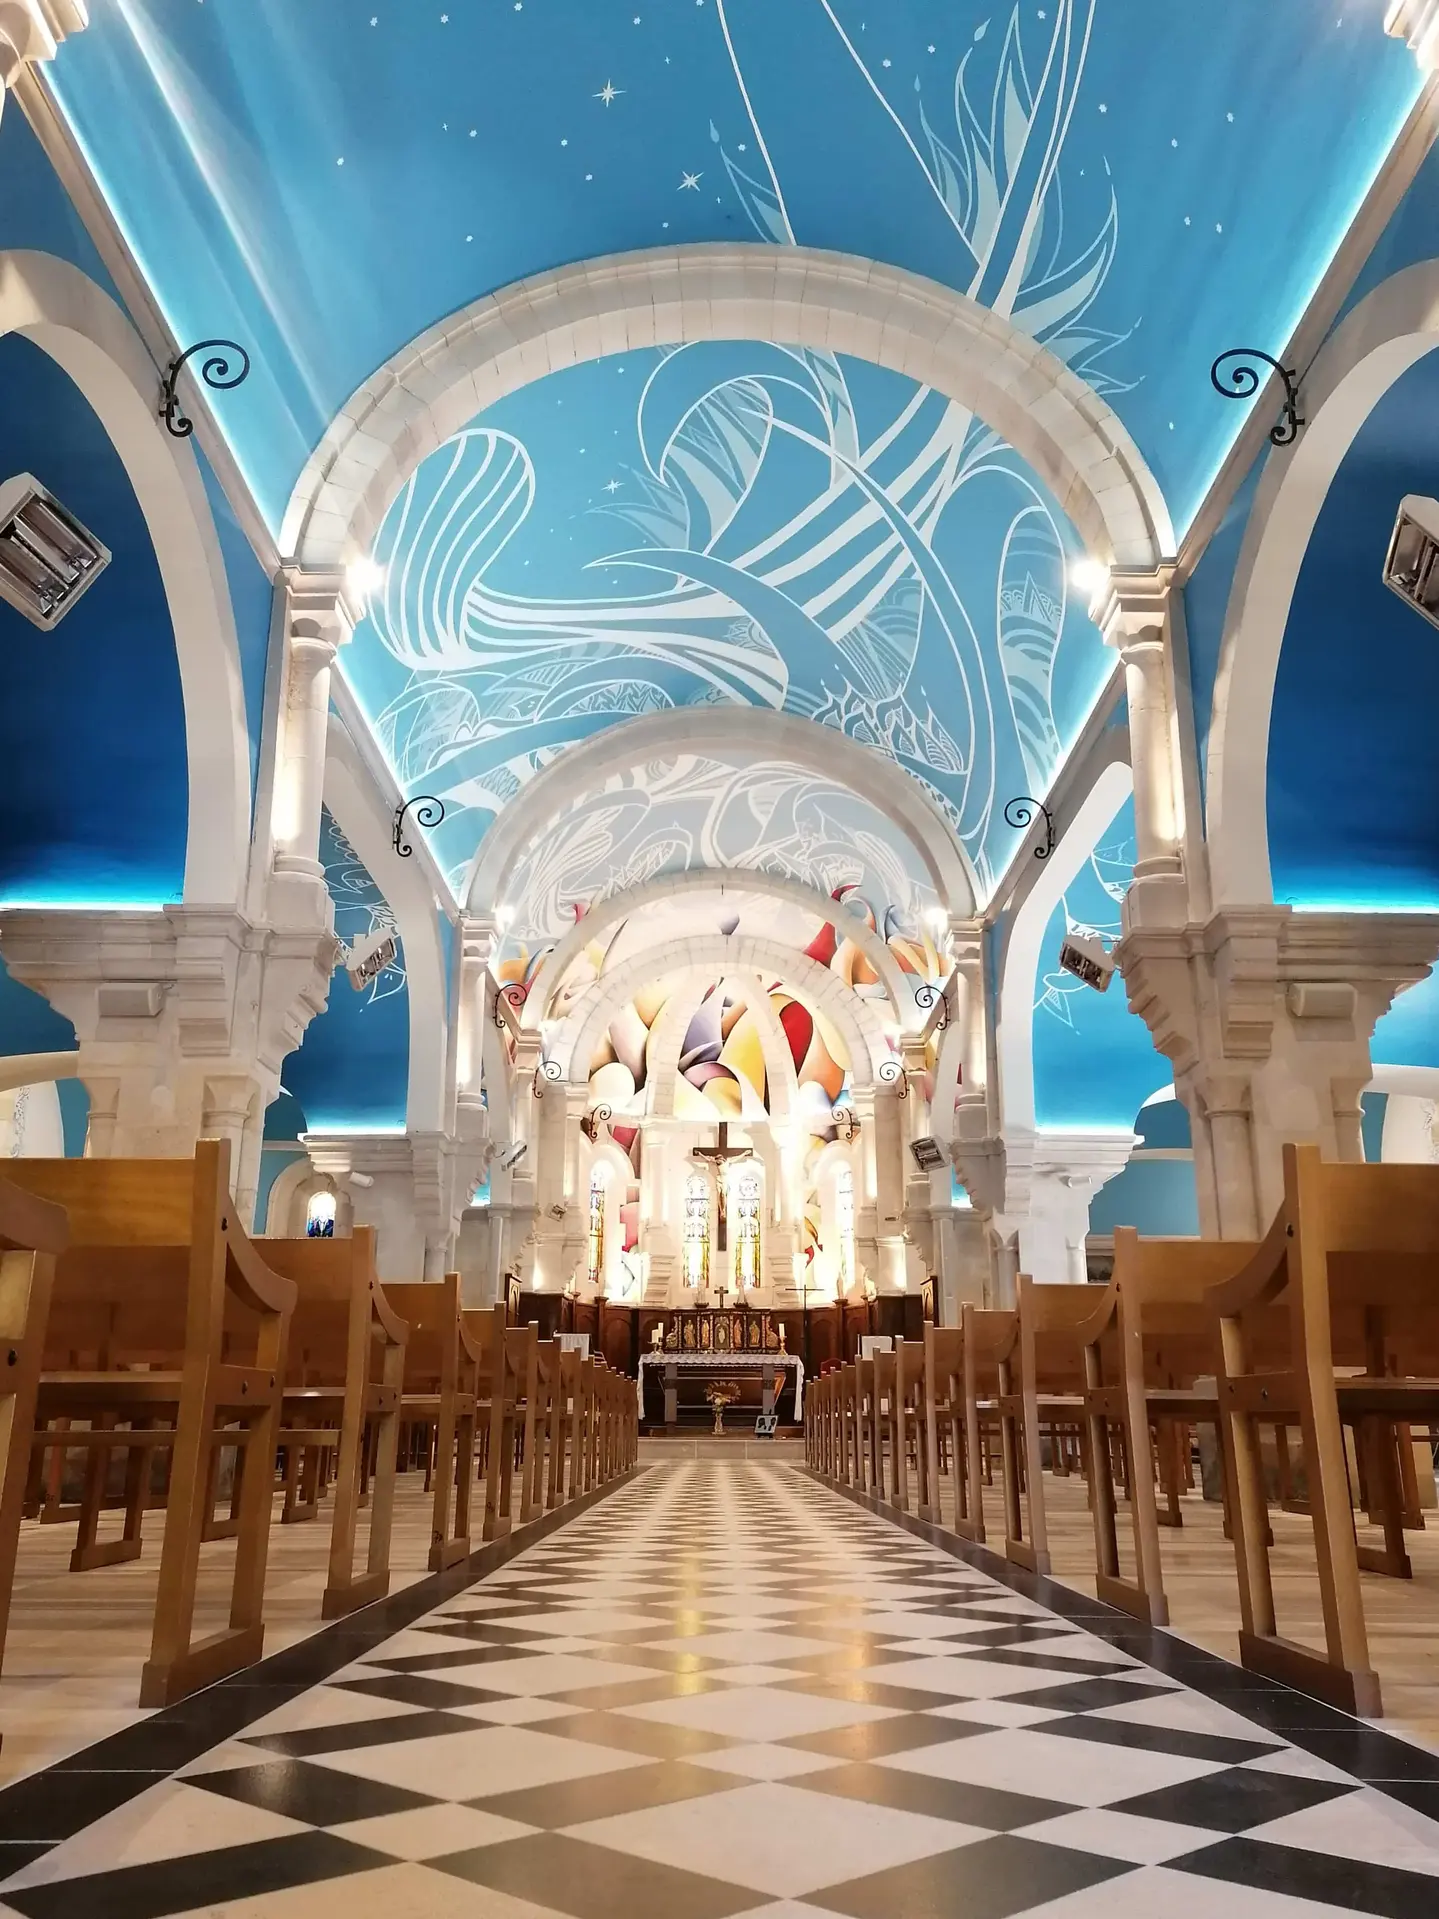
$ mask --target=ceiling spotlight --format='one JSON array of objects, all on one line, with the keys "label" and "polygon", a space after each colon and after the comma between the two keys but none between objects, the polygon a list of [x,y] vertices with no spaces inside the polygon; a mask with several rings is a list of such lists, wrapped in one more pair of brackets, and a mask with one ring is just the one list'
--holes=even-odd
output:
[{"label": "ceiling spotlight", "polygon": [[1089,557],[1084,557],[1072,563],[1069,569],[1069,580],[1074,589],[1092,598],[1098,594],[1109,581],[1109,568],[1102,562]]},{"label": "ceiling spotlight", "polygon": [[948,915],[945,909],[939,906],[928,908],[924,916],[926,923],[932,932],[936,935],[942,935],[948,924]]},{"label": "ceiling spotlight", "polygon": [[501,932],[506,931],[513,922],[514,914],[514,908],[507,906],[501,906],[496,910],[495,919],[496,925]]},{"label": "ceiling spotlight", "polygon": [[384,586],[387,571],[370,556],[361,556],[350,563],[346,570],[347,583],[358,598],[365,599],[377,592]]},{"label": "ceiling spotlight", "polygon": [[1383,569],[1383,582],[1432,625],[1439,626],[1439,502],[1425,497],[1409,495],[1402,499]]}]

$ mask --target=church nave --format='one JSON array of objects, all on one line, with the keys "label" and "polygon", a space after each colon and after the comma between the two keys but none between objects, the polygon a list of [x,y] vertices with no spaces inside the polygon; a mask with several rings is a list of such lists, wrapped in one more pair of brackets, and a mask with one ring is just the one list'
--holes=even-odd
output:
[{"label": "church nave", "polygon": [[[72,1795],[49,1806],[110,1808],[58,1845],[22,1825],[27,1799],[7,1794],[5,1848],[30,1861],[0,1885],[0,1911],[34,1919],[105,1918],[307,1919],[342,1906],[349,1919],[738,1919],[1006,1918],[1021,1913],[1116,1919],[1317,1919],[1343,1910],[1400,1919],[1431,1911],[1439,1859],[1439,1797],[1428,1756],[1064,1589],[1048,1588],[1062,1615],[1030,1598],[1020,1572],[1001,1583],[784,1465],[707,1457],[643,1470],[590,1510],[388,1637],[381,1607],[166,1714],[205,1717],[229,1736],[173,1776],[71,1772]],[[153,1720],[111,1743],[109,1766],[157,1765]]]}]

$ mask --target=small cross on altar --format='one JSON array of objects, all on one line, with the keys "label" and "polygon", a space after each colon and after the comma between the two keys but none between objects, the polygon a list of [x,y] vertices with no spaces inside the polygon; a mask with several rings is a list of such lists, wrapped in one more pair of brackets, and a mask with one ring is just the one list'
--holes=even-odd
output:
[{"label": "small cross on altar", "polygon": [[692,1156],[710,1164],[715,1172],[718,1198],[716,1247],[719,1252],[727,1251],[727,1209],[725,1183],[723,1175],[725,1166],[729,1161],[746,1159],[752,1156],[749,1147],[730,1146],[728,1142],[728,1122],[719,1121],[717,1143],[709,1147],[696,1147],[692,1149]]}]

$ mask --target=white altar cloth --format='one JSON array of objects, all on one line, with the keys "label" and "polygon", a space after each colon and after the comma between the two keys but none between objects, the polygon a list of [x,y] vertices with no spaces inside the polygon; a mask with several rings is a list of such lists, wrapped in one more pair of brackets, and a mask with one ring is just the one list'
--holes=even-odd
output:
[{"label": "white altar cloth", "polygon": [[794,1423],[802,1423],[803,1361],[794,1353],[770,1351],[716,1352],[649,1352],[642,1355],[639,1363],[637,1387],[640,1413],[644,1413],[645,1374],[647,1368],[663,1368],[672,1363],[680,1370],[705,1368],[717,1372],[761,1371],[766,1364],[775,1367],[777,1372],[786,1367],[793,1368],[795,1376]]}]

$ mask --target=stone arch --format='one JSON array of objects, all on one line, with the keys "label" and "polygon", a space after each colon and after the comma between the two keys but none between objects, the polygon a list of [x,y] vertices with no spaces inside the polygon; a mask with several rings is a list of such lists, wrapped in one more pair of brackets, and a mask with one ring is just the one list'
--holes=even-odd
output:
[{"label": "stone arch", "polygon": [[1304,406],[1308,422],[1294,446],[1268,455],[1256,491],[1228,603],[1214,690],[1207,759],[1207,835],[1214,906],[1270,903],[1273,897],[1267,818],[1267,757],[1274,688],[1293,597],[1318,517],[1344,459],[1369,416],[1395,382],[1439,343],[1439,259],[1408,268],[1384,282],[1354,308],[1321,351],[1304,381]]},{"label": "stone arch", "polygon": [[504,902],[504,890],[519,858],[580,793],[593,792],[607,777],[682,752],[723,759],[741,748],[754,756],[799,764],[850,789],[885,813],[914,848],[948,913],[963,918],[974,913],[977,891],[973,871],[953,831],[923,787],[884,754],[814,722],[776,712],[740,707],[708,707],[668,710],[620,722],[557,757],[529,782],[520,798],[504,810],[481,844],[464,885],[467,912],[491,919]]},{"label": "stone arch", "polygon": [[[693,994],[715,980],[712,972],[703,968],[689,968],[681,977],[688,991],[677,991],[666,1005],[653,1030],[649,1052],[650,1111],[658,1117],[674,1117],[680,1050],[686,1028],[699,1000]],[[731,980],[746,988],[759,1030],[769,1089],[771,1118],[782,1121],[791,1115],[797,1093],[797,1075],[781,1030],[765,996],[764,983],[758,975],[737,973],[731,968],[722,975],[719,985]]]},{"label": "stone arch", "polygon": [[1126,762],[1112,761],[1103,768],[1015,914],[1002,959],[997,1011],[996,1041],[1002,1121],[1006,1131],[1033,1132],[1036,1126],[1033,1043],[1035,988],[1045,930],[1057,905],[1133,789],[1132,769]]},{"label": "stone arch", "polygon": [[539,966],[523,1009],[522,1026],[537,1030],[572,964],[586,946],[614,926],[650,906],[692,892],[759,894],[791,903],[825,921],[856,944],[884,985],[894,1016],[903,1024],[915,1024],[914,987],[919,981],[904,972],[883,940],[839,903],[802,882],[762,869],[692,868],[613,895],[595,904],[561,939]]},{"label": "stone arch", "polygon": [[842,254],[808,248],[729,243],[657,249],[601,257],[541,274],[485,296],[427,331],[380,368],[346,403],[306,465],[286,510],[281,549],[304,568],[333,569],[367,552],[393,496],[424,459],[486,406],[553,370],[618,352],[716,339],[769,341],[855,355],[928,384],[970,408],[1025,458],[1054,494],[1096,559],[1112,566],[1149,570],[1174,550],[1173,530],[1160,488],[1118,416],[1078,376],[1010,321],[960,294],[910,272]]},{"label": "stone arch", "polygon": [[595,1049],[613,1017],[641,986],[677,973],[707,970],[712,977],[757,972],[781,979],[828,1016],[850,1050],[852,1080],[858,1086],[870,1086],[890,1053],[882,1026],[873,1006],[854,995],[827,969],[775,941],[715,934],[674,941],[649,953],[640,953],[597,982],[577,1003],[557,1037],[550,1054],[571,1084],[585,1084]]},{"label": "stone arch", "polygon": [[159,376],[138,334],[115,301],[79,269],[44,252],[0,251],[0,334],[13,331],[27,337],[65,371],[94,410],[126,469],[153,543],[172,622],[185,714],[189,788],[189,812],[183,891],[185,903],[235,904],[245,881],[250,825],[250,762],[239,648],[224,563],[197,458],[189,442],[170,437],[158,419]]}]

